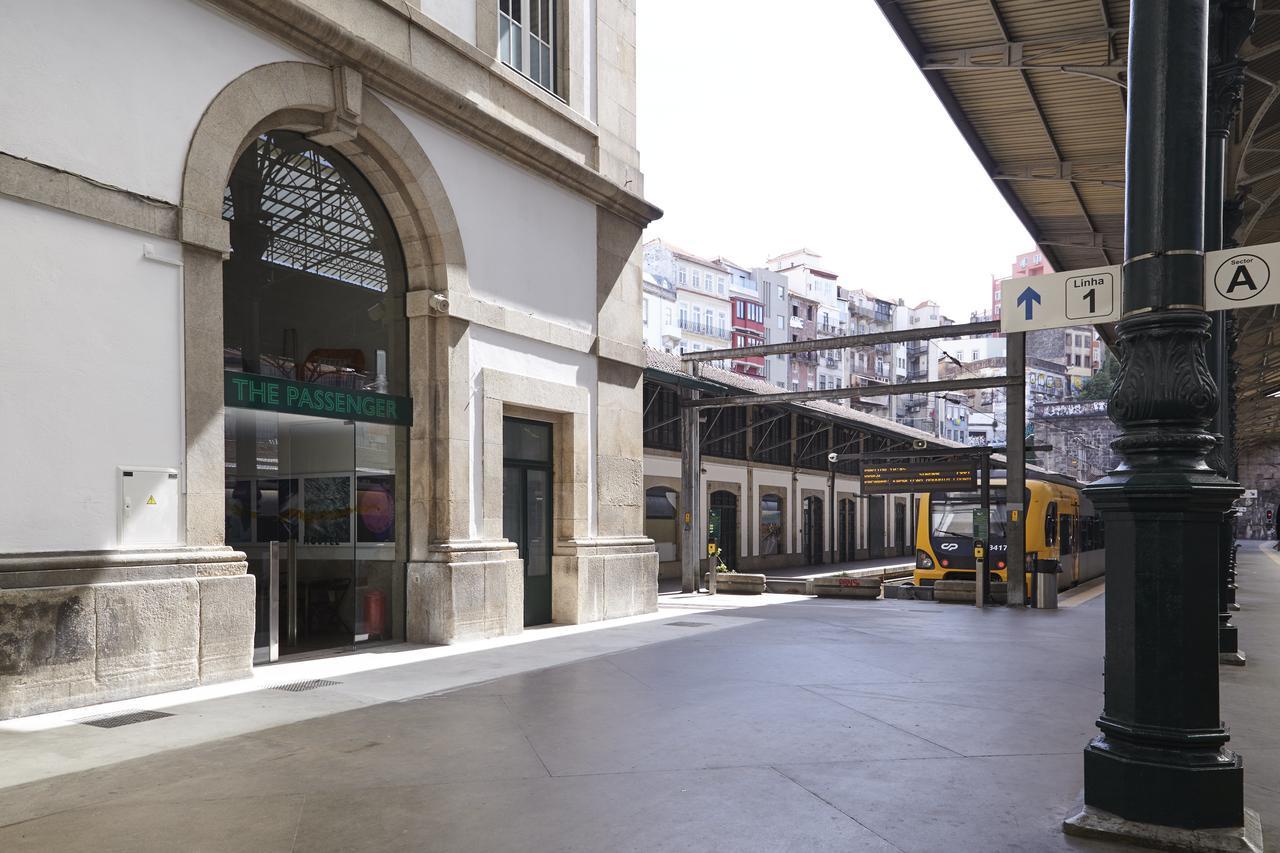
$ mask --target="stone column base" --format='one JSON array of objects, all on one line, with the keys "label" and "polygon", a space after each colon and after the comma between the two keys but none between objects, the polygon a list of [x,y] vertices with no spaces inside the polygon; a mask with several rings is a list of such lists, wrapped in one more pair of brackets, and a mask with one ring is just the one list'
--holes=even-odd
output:
[{"label": "stone column base", "polygon": [[1244,826],[1196,830],[1130,821],[1105,811],[1085,804],[1078,813],[1064,821],[1063,829],[1066,834],[1075,836],[1132,842],[1169,851],[1205,851],[1209,853],[1263,853],[1263,836],[1260,816],[1255,810],[1244,808]]},{"label": "stone column base", "polygon": [[248,574],[245,555],[224,545],[124,551],[56,552],[0,556],[0,720],[247,677],[251,672],[255,624],[255,579]]},{"label": "stone column base", "polygon": [[657,611],[658,556],[652,540],[644,537],[569,540],[557,543],[553,557],[552,596],[552,621],[562,624],[579,624]]},{"label": "stone column base", "polygon": [[523,631],[523,569],[516,545],[505,540],[489,541],[453,541],[430,546],[428,560],[407,565],[407,602],[406,637],[412,643],[444,644],[518,634]]}]

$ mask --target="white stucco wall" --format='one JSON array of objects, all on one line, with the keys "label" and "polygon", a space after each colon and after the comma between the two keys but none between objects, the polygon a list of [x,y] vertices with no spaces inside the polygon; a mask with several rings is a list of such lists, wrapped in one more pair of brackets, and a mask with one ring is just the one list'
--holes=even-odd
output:
[{"label": "white stucco wall", "polygon": [[[0,95],[0,151],[53,166],[152,197],[179,202],[182,171],[192,134],[207,105],[226,84],[247,70],[266,63],[305,58],[201,4],[184,0],[117,0],[74,4],[0,0],[0,54],[4,59],[5,79]],[[83,36],[71,38],[70,27]],[[67,38],[50,37],[66,31]]]},{"label": "white stucco wall", "polygon": [[471,295],[586,331],[595,332],[597,304],[596,287],[596,210],[593,204],[466,141],[399,104],[390,104],[416,137],[438,173],[455,213],[466,255]]},{"label": "white stucco wall", "polygon": [[419,8],[426,14],[464,40],[472,44],[476,44],[476,0],[418,0]]},{"label": "white stucco wall", "polygon": [[180,257],[178,245],[0,196],[0,447],[5,448],[5,488],[0,489],[0,547],[9,552],[114,548],[117,543],[117,466],[181,467],[181,269],[143,258],[144,241],[168,258]]},{"label": "white stucco wall", "polygon": [[597,367],[594,357],[473,324],[470,330],[470,372],[472,392],[469,407],[470,416],[471,454],[470,490],[471,498],[471,536],[476,539],[480,534],[483,503],[483,454],[485,438],[482,433],[483,402],[480,371],[486,368],[512,374],[533,377],[539,381],[586,388],[589,395],[588,467],[587,487],[592,499],[588,501],[588,530],[592,536],[597,533],[597,512],[594,498],[596,486],[596,434]]}]

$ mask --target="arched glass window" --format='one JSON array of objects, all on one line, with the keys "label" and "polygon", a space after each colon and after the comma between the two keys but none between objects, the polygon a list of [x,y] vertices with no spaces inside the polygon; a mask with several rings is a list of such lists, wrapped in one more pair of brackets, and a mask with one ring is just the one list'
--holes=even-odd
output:
[{"label": "arched glass window", "polygon": [[407,326],[404,315],[405,268],[399,242],[380,198],[356,168],[339,153],[291,131],[270,131],[252,142],[236,163],[224,196],[223,215],[230,223],[231,257],[224,267],[224,356],[226,369],[351,389],[405,395],[407,382]]},{"label": "arched glass window", "polygon": [[659,485],[648,488],[645,493],[646,511],[644,526],[645,535],[654,540],[660,561],[665,562],[677,559],[677,508],[679,504],[679,493],[666,486]]},{"label": "arched glass window", "polygon": [[[229,223],[231,255],[223,265],[223,340],[227,395],[224,432],[228,543],[244,551],[257,582],[255,658],[404,636],[408,508],[408,350],[404,300],[407,276],[399,240],[380,197],[351,162],[335,151],[289,131],[270,131],[253,140],[237,160],[224,195],[223,216]],[[280,574],[279,545],[295,543]]]}]

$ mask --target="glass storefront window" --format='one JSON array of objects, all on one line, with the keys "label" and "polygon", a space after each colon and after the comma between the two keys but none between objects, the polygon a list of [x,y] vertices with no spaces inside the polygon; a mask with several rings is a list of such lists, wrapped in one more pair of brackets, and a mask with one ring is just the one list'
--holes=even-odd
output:
[{"label": "glass storefront window", "polygon": [[408,396],[408,329],[404,305],[407,276],[400,243],[380,197],[352,163],[337,152],[290,131],[268,131],[248,146],[234,167],[224,198],[223,216],[229,223],[232,252],[223,267],[224,359],[228,388],[268,385],[243,373],[290,381],[273,384],[338,404],[318,404],[305,414],[261,405],[253,396],[229,398],[225,422],[227,543],[245,552],[258,583],[258,648],[268,623],[278,616],[279,649],[285,653],[404,637],[408,434],[384,401]]}]

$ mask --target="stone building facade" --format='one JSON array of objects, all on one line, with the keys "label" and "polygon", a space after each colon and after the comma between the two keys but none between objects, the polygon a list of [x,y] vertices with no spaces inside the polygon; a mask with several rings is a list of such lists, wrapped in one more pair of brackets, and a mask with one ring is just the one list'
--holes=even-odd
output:
[{"label": "stone building facade", "polygon": [[247,676],[255,659],[381,640],[445,643],[517,633],[534,622],[578,623],[654,610],[658,556],[644,532],[640,233],[660,212],[645,200],[635,141],[635,10],[630,0],[562,0],[525,5],[496,0],[123,0],[76,6],[74,27],[59,4],[11,4],[0,38],[6,80],[0,102],[0,340],[0,435],[10,487],[0,499],[0,719]]}]

